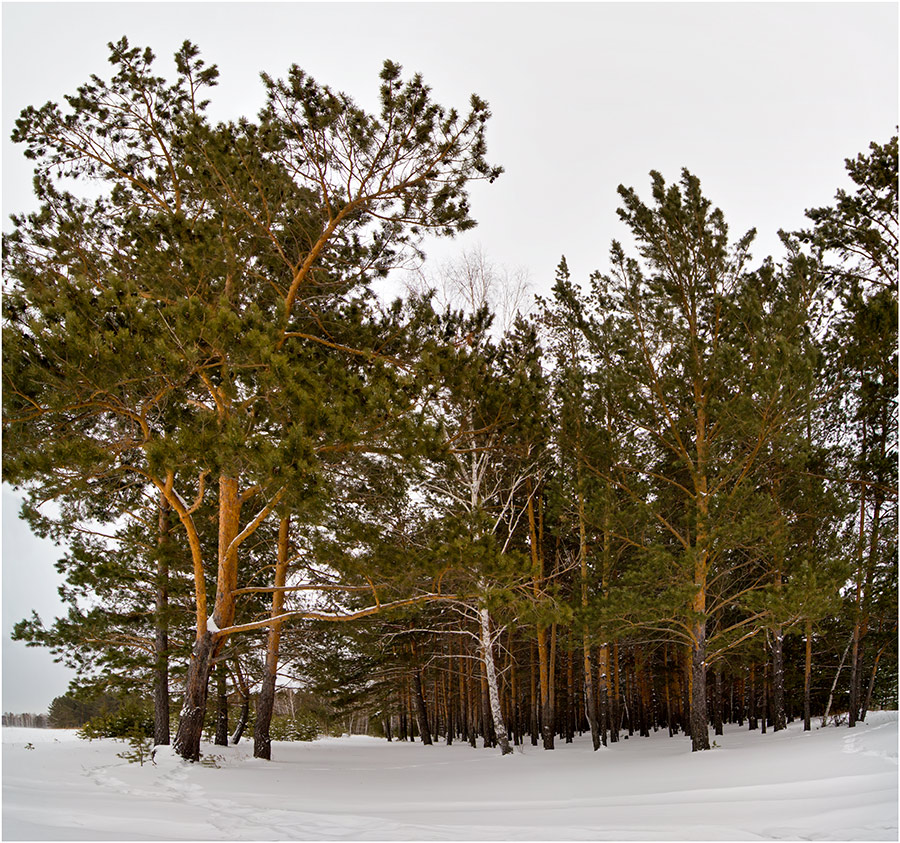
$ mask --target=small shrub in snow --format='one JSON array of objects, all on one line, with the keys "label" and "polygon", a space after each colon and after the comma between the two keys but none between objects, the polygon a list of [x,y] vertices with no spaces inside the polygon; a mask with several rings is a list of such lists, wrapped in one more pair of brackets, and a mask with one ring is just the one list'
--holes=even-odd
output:
[{"label": "small shrub in snow", "polygon": [[153,755],[153,741],[144,735],[138,729],[133,734],[126,739],[130,749],[116,754],[117,756],[126,760],[130,763],[139,763],[142,767],[144,762],[148,760],[155,765],[155,761]]}]

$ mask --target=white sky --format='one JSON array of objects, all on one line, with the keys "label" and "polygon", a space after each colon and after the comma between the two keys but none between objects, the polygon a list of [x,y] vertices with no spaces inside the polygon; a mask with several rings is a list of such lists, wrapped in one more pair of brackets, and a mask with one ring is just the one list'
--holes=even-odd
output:
[{"label": "white sky", "polygon": [[[462,237],[425,247],[432,257],[445,259],[478,244],[495,264],[527,269],[536,290],[548,291],[560,256],[565,253],[573,278],[583,282],[593,269],[605,269],[610,239],[626,237],[615,213],[620,182],[649,197],[648,171],[656,169],[673,182],[685,165],[700,177],[706,193],[723,210],[735,237],[754,225],[759,231],[755,256],[778,255],[777,229],[802,227],[804,209],[830,203],[836,188],[846,184],[843,160],[891,137],[898,121],[898,5],[894,3],[30,3],[2,3],[3,217],[32,208],[30,167],[8,138],[20,109],[70,94],[93,73],[108,76],[106,43],[126,34],[133,45],[153,47],[160,71],[170,73],[173,53],[186,37],[199,45],[207,62],[219,64],[220,82],[212,94],[211,115],[223,119],[255,114],[263,102],[259,71],[280,77],[295,62],[321,82],[349,93],[362,105],[375,106],[381,63],[391,57],[409,73],[421,72],[439,103],[464,109],[473,91],[489,101],[494,115],[488,127],[489,160],[507,171],[494,185],[476,185],[470,205],[480,226]],[[7,641],[12,624],[35,608],[52,613],[57,549],[36,543],[15,520],[15,504],[3,489],[3,711],[43,710],[53,697],[64,692],[68,676],[42,653]]]}]

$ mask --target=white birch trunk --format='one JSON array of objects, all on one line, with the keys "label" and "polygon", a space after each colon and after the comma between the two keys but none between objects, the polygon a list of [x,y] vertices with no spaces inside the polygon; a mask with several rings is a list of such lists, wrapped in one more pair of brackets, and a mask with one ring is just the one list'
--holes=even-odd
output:
[{"label": "white birch trunk", "polygon": [[493,656],[490,629],[489,611],[485,606],[479,609],[482,650],[488,688],[491,711],[495,733],[503,755],[512,754],[513,750],[509,743],[508,737],[501,711],[496,672]]}]

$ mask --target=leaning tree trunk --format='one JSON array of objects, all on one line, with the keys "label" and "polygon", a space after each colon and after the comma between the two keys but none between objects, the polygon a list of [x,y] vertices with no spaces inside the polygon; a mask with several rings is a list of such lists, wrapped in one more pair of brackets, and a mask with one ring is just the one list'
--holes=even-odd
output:
[{"label": "leaning tree trunk", "polygon": [[830,690],[822,722],[824,728],[827,724],[827,720],[832,706],[834,694],[843,667],[848,653],[853,643],[853,636],[845,649],[840,661],[833,683]]},{"label": "leaning tree trunk", "polygon": [[208,684],[215,642],[212,632],[208,630],[195,641],[188,668],[185,687],[185,696],[173,745],[174,751],[183,758],[192,762],[199,760],[208,690]]},{"label": "leaning tree trunk", "polygon": [[[257,702],[256,718],[254,726],[254,757],[271,761],[271,746],[270,727],[274,707],[281,629],[281,623],[273,623],[268,632],[267,641],[265,671]],[[284,592],[288,563],[290,518],[286,517],[280,520],[271,614],[272,620],[282,614],[284,601]]]},{"label": "leaning tree trunk", "polygon": [[489,612],[485,606],[479,609],[481,646],[490,703],[490,708],[496,739],[501,748],[501,755],[513,754],[513,750],[509,743],[506,727],[503,718],[500,703],[495,665],[493,656]]},{"label": "leaning tree trunk", "polygon": [[864,721],[871,704],[877,672],[879,662],[888,645],[887,641],[878,651],[874,660],[865,700],[861,711],[860,720]]},{"label": "leaning tree trunk", "polygon": [[159,745],[170,745],[170,717],[168,655],[168,594],[169,566],[168,555],[170,543],[169,505],[164,495],[160,494],[159,511],[159,532],[154,622],[155,626],[154,652],[155,656],[154,673],[154,744]]}]

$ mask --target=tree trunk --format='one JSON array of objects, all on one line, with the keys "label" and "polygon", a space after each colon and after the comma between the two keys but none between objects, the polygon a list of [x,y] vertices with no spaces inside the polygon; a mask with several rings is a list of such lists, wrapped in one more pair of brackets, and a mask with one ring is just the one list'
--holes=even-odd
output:
[{"label": "tree trunk", "polygon": [[592,744],[594,751],[598,750],[600,746],[600,736],[595,693],[594,689],[592,660],[588,634],[585,633],[583,648],[585,712],[591,732]]},{"label": "tree trunk", "polygon": [[692,683],[691,706],[691,729],[692,751],[710,750],[708,730],[708,722],[706,688],[706,657],[705,622],[701,621],[694,625],[694,640],[692,648]]},{"label": "tree trunk", "polygon": [[398,693],[399,710],[398,721],[398,740],[404,742],[408,741],[407,707],[406,702],[405,688],[407,680],[403,676]]},{"label": "tree trunk", "polygon": [[723,686],[721,665],[718,663],[714,672],[715,686],[714,695],[715,693],[714,716],[714,731],[717,736],[723,736]]},{"label": "tree trunk", "polygon": [[428,723],[426,706],[424,697],[420,667],[416,665],[413,675],[417,725],[423,744],[430,745],[433,743]]},{"label": "tree trunk", "polygon": [[448,667],[447,671],[442,677],[442,683],[444,687],[446,722],[446,745],[451,746],[453,740],[455,728],[455,709],[453,693],[453,680],[454,672],[452,667],[454,654],[451,643],[449,652]]},{"label": "tree trunk", "polygon": [[[583,639],[584,690],[586,715],[590,728],[594,752],[600,747],[600,738],[598,716],[593,681],[593,671],[589,631],[585,628]],[[579,484],[577,500],[579,521],[579,549],[581,573],[581,606],[586,609],[588,604],[587,542],[583,495]]]},{"label": "tree trunk", "polygon": [[611,668],[613,679],[613,692],[610,707],[611,720],[610,729],[610,741],[613,743],[617,742],[619,737],[620,715],[619,707],[620,689],[619,659],[618,654],[618,642],[614,642],[611,655]]},{"label": "tree trunk", "polygon": [[[271,761],[271,743],[270,728],[273,711],[277,677],[281,629],[281,623],[273,623],[269,628],[267,636],[266,659],[263,679],[257,702],[256,719],[254,727],[254,757]],[[284,588],[286,583],[289,552],[290,517],[280,519],[279,530],[271,612],[270,617],[275,618],[282,614],[284,603]]]},{"label": "tree trunk", "polygon": [[749,667],[749,682],[747,691],[748,709],[748,730],[753,731],[758,728],[757,715],[757,705],[755,679],[755,666],[752,662]]},{"label": "tree trunk", "polygon": [[[471,670],[467,670],[467,678],[466,682],[467,686],[469,735],[469,743],[472,748],[477,748],[477,738],[479,733],[478,722],[480,710],[480,703],[479,705],[481,683],[480,678],[474,675],[474,665]],[[476,691],[475,685],[478,686]]]},{"label": "tree trunk", "polygon": [[212,632],[208,631],[195,642],[189,663],[185,686],[185,695],[173,747],[174,751],[184,759],[194,762],[199,760],[208,690],[208,685],[212,656],[215,644]]},{"label": "tree trunk", "polygon": [[827,725],[827,721],[832,705],[834,692],[847,655],[853,642],[853,636],[845,649],[840,662],[832,685],[829,694],[822,722],[823,727]]},{"label": "tree trunk", "polygon": [[635,645],[634,680],[634,695],[635,702],[634,707],[637,714],[639,737],[649,737],[649,729],[651,714],[650,696],[648,691],[645,666],[646,656],[643,648],[639,645]]},{"label": "tree trunk", "polygon": [[506,728],[503,719],[500,704],[495,666],[492,649],[489,612],[485,606],[479,610],[482,654],[488,688],[490,707],[496,739],[500,746],[502,755],[512,754],[513,750],[509,744]]},{"label": "tree trunk", "polygon": [[224,663],[219,663],[216,669],[217,708],[216,715],[216,730],[214,744],[220,746],[228,746],[228,709],[226,675],[226,667]]},{"label": "tree trunk", "polygon": [[[554,749],[554,718],[550,687],[551,675],[549,645],[547,638],[547,629],[545,624],[538,622],[536,626],[536,642],[539,669],[538,673],[540,700],[540,727],[544,749],[549,750]],[[529,478],[529,496],[526,504],[529,528],[529,539],[532,562],[532,586],[534,599],[536,603],[540,600],[544,574],[543,531],[540,491],[535,494]],[[537,494],[539,511],[535,512],[534,500]]]},{"label": "tree trunk", "polygon": [[538,625],[537,638],[539,665],[539,671],[541,722],[541,733],[544,750],[554,750],[554,713],[552,709],[550,686],[549,644],[546,626]]},{"label": "tree trunk", "polygon": [[874,660],[869,682],[867,692],[859,720],[864,721],[870,706],[874,688],[878,665],[881,657],[888,645],[887,641],[878,651]]},{"label": "tree trunk", "polygon": [[170,745],[170,716],[168,658],[168,591],[169,571],[168,552],[170,545],[169,505],[164,495],[160,493],[159,506],[159,533],[157,565],[155,612],[154,618],[155,630],[154,650],[155,654],[154,677],[154,745]]},{"label": "tree trunk", "polygon": [[479,717],[482,735],[482,748],[490,748],[496,745],[491,721],[489,691],[484,666],[482,660],[479,678],[479,686],[480,690],[479,699],[480,703],[479,708]]},{"label": "tree trunk", "polygon": [[811,675],[812,653],[812,621],[807,618],[805,626],[805,655],[804,678],[804,731],[811,731]]},{"label": "tree trunk", "polygon": [[575,655],[573,635],[573,631],[570,630],[569,644],[567,652],[566,671],[566,728],[565,739],[567,743],[572,743],[574,738],[575,724],[575,688],[574,671]]},{"label": "tree trunk", "polygon": [[240,530],[241,499],[236,478],[223,475],[219,477],[218,562],[215,603],[211,621],[204,624],[202,618],[205,608],[198,605],[198,626],[196,639],[186,677],[184,700],[173,750],[189,762],[199,760],[210,672],[214,660],[226,639],[213,633],[233,625],[235,613],[234,591],[237,587],[237,546],[235,542]]},{"label": "tree trunk", "polygon": [[536,663],[536,644],[532,643],[531,651],[530,670],[530,737],[532,746],[537,746],[538,742],[539,726],[539,708],[537,692]]},{"label": "tree trunk", "polygon": [[784,685],[783,642],[784,635],[782,627],[778,626],[774,631],[772,649],[773,688],[772,699],[772,710],[773,728],[776,732],[787,728],[785,708]]},{"label": "tree trunk", "polygon": [[236,658],[235,663],[235,670],[236,686],[241,699],[241,705],[237,724],[234,732],[231,737],[230,741],[232,745],[238,744],[246,727],[249,717],[250,692],[244,680],[239,663]]},{"label": "tree trunk", "polygon": [[673,737],[677,732],[677,727],[674,721],[672,702],[671,678],[669,668],[669,658],[668,643],[664,647],[664,687],[666,711],[666,718],[669,737]]},{"label": "tree trunk", "polygon": [[608,694],[609,644],[605,642],[599,646],[598,655],[598,687],[597,691],[598,703],[596,714],[602,746],[607,746],[607,732],[609,716]]}]

